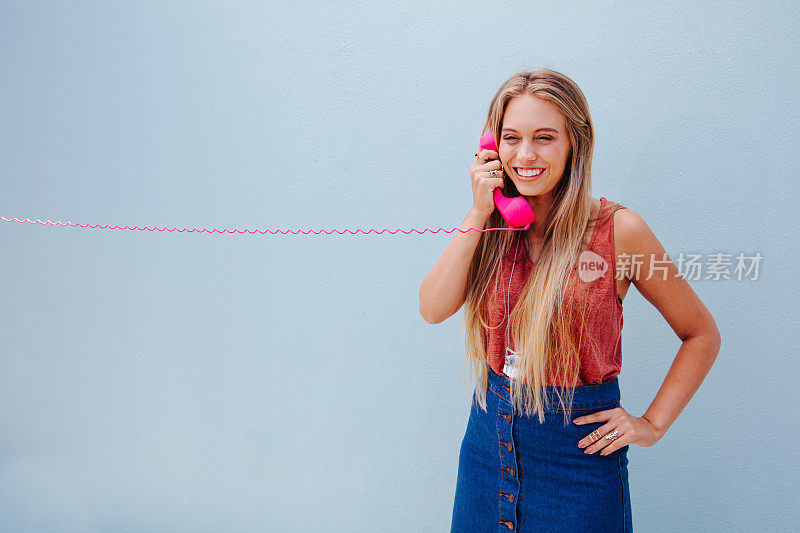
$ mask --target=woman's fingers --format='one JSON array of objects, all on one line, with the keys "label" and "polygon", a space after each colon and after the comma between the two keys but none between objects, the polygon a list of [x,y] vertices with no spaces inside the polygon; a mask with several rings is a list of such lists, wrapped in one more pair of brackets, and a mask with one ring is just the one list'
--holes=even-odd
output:
[{"label": "woman's fingers", "polygon": [[572,421],[577,424],[582,424],[602,422],[607,422],[579,441],[578,446],[581,448],[585,448],[584,453],[591,454],[603,448],[611,442],[610,440],[605,438],[607,434],[615,429],[618,421],[616,417],[621,408],[615,408],[613,409],[600,411],[576,418]]},{"label": "woman's fingers", "polygon": [[[604,448],[613,441],[605,437],[610,433],[613,432],[617,425],[615,421],[610,421],[605,424],[580,441],[579,447],[585,447],[584,453],[589,454],[594,453]],[[620,438],[618,434],[616,438]]]},{"label": "woman's fingers", "polygon": [[622,434],[619,434],[607,445],[601,450],[600,455],[607,455],[614,452],[614,451],[633,442],[633,438],[629,435],[628,431]]},{"label": "woman's fingers", "polygon": [[480,159],[484,161],[495,160],[499,159],[499,155],[497,151],[485,149],[480,151],[477,155]]}]

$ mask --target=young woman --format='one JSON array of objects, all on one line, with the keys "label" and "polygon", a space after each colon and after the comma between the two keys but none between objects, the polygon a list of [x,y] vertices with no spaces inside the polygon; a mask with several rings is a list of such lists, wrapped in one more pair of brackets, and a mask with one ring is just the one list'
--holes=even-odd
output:
[{"label": "young woman", "polygon": [[[498,150],[481,150],[470,169],[474,203],[460,229],[509,228],[493,203],[493,188],[501,186],[506,196],[524,195],[537,217],[527,231],[458,231],[420,287],[420,312],[428,323],[441,323],[466,304],[464,316],[467,362],[476,382],[470,415],[460,452],[451,531],[632,531],[627,452],[630,444],[651,447],[662,437],[700,386],[716,357],[722,340],[713,317],[672,263],[658,239],[638,213],[617,203],[591,197],[591,171],[594,131],[585,97],[577,85],[565,75],[546,69],[516,74],[504,82],[491,102],[484,132],[494,131]],[[641,417],[628,413],[620,404],[622,301],[631,283],[662,315],[683,342],[654,401]]]}]

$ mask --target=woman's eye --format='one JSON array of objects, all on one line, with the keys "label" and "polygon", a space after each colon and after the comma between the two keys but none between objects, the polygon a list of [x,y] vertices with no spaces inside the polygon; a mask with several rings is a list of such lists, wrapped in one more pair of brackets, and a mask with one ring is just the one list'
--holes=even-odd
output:
[{"label": "woman's eye", "polygon": [[[547,140],[548,141],[552,140],[552,137],[546,136],[542,136],[537,139]],[[516,137],[512,136],[507,136],[503,138],[505,140],[516,139]]]}]

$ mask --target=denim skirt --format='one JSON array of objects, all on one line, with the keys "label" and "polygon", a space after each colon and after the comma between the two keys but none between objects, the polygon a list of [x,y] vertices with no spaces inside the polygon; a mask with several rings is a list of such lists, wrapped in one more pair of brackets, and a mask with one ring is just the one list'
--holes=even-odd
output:
[{"label": "denim skirt", "polygon": [[569,424],[564,426],[564,412],[552,387],[546,387],[550,408],[544,410],[545,422],[540,423],[535,413],[531,418],[513,412],[511,378],[496,373],[488,364],[487,412],[478,407],[474,392],[469,420],[460,450],[454,505],[452,511],[451,532],[496,532],[500,531],[537,532],[633,532],[627,468],[627,445],[607,455],[585,454],[578,442],[605,423],[573,424],[573,418],[620,406],[620,391],[617,377],[600,384],[575,387]]}]

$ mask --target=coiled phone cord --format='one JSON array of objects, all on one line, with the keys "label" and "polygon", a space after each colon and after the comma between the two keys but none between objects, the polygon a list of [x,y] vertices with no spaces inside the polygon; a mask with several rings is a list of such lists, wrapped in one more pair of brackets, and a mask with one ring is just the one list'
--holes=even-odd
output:
[{"label": "coiled phone cord", "polygon": [[525,231],[530,227],[530,223],[523,227],[515,228],[489,228],[485,229],[471,228],[464,230],[457,228],[449,230],[442,228],[435,230],[428,228],[420,230],[413,228],[407,231],[399,228],[393,231],[386,228],[379,230],[370,228],[366,231],[359,229],[354,231],[349,229],[341,230],[272,230],[230,229],[226,228],[220,229],[214,228],[210,229],[186,228],[180,229],[176,227],[170,228],[149,227],[109,225],[96,225],[67,222],[58,222],[24,219],[0,217],[2,221],[61,226],[101,229],[113,229],[149,231],[190,232],[231,233],[290,234],[307,234],[312,233],[317,234],[324,233],[329,235],[335,233],[342,234],[349,233],[354,235],[360,232],[366,234],[373,232],[380,234],[387,232],[394,234],[401,232],[405,234],[417,233],[422,234],[428,231],[435,233],[441,232],[450,233],[457,231],[464,233],[473,230],[480,232],[493,231]]}]

